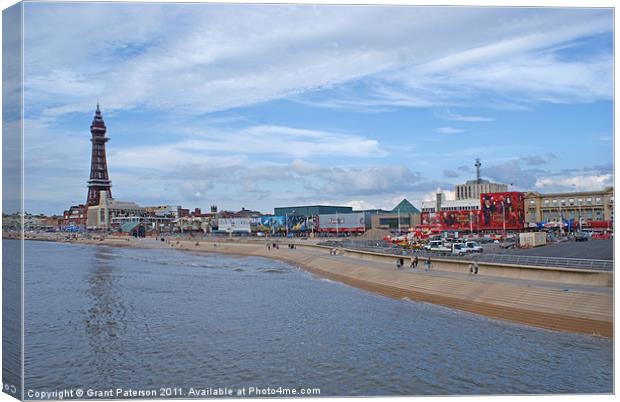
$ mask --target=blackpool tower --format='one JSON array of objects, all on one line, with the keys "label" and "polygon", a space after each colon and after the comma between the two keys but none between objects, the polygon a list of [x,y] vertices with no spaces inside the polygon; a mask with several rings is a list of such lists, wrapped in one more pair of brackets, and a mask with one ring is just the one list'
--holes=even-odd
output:
[{"label": "blackpool tower", "polygon": [[100,191],[106,191],[111,199],[111,182],[109,179],[107,167],[105,145],[109,138],[105,137],[106,131],[106,127],[102,117],[98,102],[94,118],[90,127],[92,147],[90,179],[88,182],[88,189],[87,206],[94,206],[99,205]]}]

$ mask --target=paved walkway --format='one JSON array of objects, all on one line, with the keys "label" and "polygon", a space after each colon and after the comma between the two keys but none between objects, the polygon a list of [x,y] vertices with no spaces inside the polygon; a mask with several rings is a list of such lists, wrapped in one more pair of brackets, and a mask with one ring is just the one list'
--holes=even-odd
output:
[{"label": "paved walkway", "polygon": [[[539,287],[557,289],[564,291],[573,291],[599,293],[613,295],[613,288],[609,287],[601,287],[577,285],[572,285],[540,281],[525,280],[516,278],[511,278],[479,275],[474,275],[458,272],[434,270],[425,271],[424,264],[424,259],[419,260],[418,266],[415,270],[408,268],[410,262],[409,258],[404,258],[405,262],[405,268],[400,270],[396,269],[395,265],[381,262],[363,260],[358,258],[340,255],[330,257],[336,260],[345,261],[361,266],[366,266],[390,271],[401,272],[405,272],[416,275],[425,275],[450,278],[466,279],[466,280],[490,283],[499,283],[520,284],[535,287]],[[303,249],[303,253],[308,253],[313,254],[311,249]],[[293,252],[300,252],[302,249],[290,250]]]}]

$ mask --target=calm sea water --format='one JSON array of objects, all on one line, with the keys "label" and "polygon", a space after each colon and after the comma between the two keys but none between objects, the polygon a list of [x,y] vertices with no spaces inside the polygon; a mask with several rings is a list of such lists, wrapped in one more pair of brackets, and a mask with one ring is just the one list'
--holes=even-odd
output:
[{"label": "calm sea water", "polygon": [[261,258],[190,254],[171,250],[127,249],[38,242],[26,242],[25,341],[25,390],[45,391],[68,388],[101,389],[117,388],[152,389],[162,386],[182,388],[184,393],[191,387],[319,387],[322,395],[524,394],[541,393],[610,393],[613,389],[612,342],[606,339],[534,329],[427,304],[386,298],[312,276],[288,264]]}]

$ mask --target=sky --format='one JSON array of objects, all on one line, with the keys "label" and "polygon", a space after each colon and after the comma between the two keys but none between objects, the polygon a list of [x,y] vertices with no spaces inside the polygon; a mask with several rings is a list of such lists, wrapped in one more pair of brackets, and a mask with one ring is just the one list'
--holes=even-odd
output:
[{"label": "sky", "polygon": [[145,206],[171,204],[188,208],[251,209],[273,214],[273,207],[314,204],[348,205],[357,208],[392,208],[404,197],[418,207],[440,189],[451,195],[454,185],[475,178],[474,159],[481,158],[483,178],[509,185],[510,190],[546,192],[596,190],[613,184],[613,13],[611,9],[375,6],[83,3],[31,3],[24,8],[24,110],[26,210],[32,213],[60,213],[70,205],[85,202],[90,165],[90,125],[98,101],[108,128],[108,164],[113,197]]}]

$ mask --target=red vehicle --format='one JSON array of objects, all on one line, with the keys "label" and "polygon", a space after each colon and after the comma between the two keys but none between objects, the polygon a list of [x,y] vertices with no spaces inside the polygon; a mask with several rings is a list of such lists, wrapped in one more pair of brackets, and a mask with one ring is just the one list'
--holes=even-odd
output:
[{"label": "red vehicle", "polygon": [[607,240],[612,238],[612,235],[609,233],[605,232],[603,233],[596,233],[592,234],[591,239],[600,240]]}]

